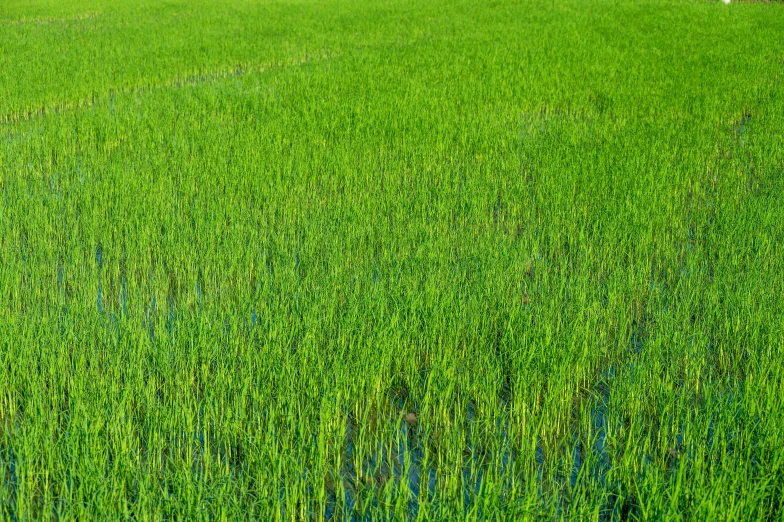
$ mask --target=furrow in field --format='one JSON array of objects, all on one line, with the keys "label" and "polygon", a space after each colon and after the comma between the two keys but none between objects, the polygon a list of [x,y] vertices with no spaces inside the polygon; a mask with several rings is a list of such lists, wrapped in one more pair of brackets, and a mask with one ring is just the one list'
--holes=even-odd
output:
[{"label": "furrow in field", "polygon": [[33,25],[46,25],[60,23],[78,22],[93,19],[102,16],[102,12],[88,12],[84,13],[78,14],[72,16],[60,17],[42,17],[32,18],[26,17],[13,20],[6,22],[6,25],[10,26]]},{"label": "furrow in field", "polygon": [[178,89],[189,86],[194,86],[229,78],[261,73],[278,67],[297,67],[310,63],[335,57],[334,53],[327,51],[318,55],[305,54],[282,62],[274,61],[257,64],[238,64],[232,67],[218,68],[201,72],[180,74],[161,82],[153,82],[123,86],[76,100],[66,101],[47,104],[34,109],[30,108],[6,113],[0,116],[0,125],[8,125],[37,118],[90,108],[98,104],[112,99],[116,96],[139,94],[146,94],[167,89]]}]

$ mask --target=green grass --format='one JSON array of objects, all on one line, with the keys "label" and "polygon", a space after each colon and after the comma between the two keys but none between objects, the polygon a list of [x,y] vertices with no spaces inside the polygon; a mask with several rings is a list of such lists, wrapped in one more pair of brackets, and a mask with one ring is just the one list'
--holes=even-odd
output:
[{"label": "green grass", "polygon": [[784,5],[669,0],[369,1],[340,0],[132,2],[12,0],[0,4],[0,520],[287,520],[784,520]]}]

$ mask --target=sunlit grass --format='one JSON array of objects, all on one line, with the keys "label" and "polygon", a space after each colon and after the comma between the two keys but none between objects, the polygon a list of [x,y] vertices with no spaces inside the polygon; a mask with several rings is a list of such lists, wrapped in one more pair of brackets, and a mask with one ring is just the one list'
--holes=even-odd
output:
[{"label": "sunlit grass", "polygon": [[0,519],[51,519],[470,520],[781,519],[783,511],[784,241],[784,13],[781,5],[692,2],[255,2],[156,3],[140,1],[119,7],[99,1],[0,6],[0,148]]}]

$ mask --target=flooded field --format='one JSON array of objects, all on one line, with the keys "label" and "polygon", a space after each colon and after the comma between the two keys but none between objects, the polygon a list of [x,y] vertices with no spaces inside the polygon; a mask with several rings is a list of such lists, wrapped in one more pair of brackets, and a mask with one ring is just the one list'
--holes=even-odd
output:
[{"label": "flooded field", "polygon": [[780,520],[784,514],[784,269],[784,12],[780,3],[602,0],[462,2],[205,0],[117,4],[92,0],[10,2],[0,5],[0,448],[0,520],[261,520],[268,521],[473,520]]}]

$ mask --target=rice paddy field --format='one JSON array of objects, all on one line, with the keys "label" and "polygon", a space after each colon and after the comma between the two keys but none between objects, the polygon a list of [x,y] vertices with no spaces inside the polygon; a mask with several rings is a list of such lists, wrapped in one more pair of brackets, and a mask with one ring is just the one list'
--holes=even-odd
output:
[{"label": "rice paddy field", "polygon": [[784,520],[784,4],[662,0],[129,0],[4,0],[0,6],[0,520],[173,520],[352,521],[379,520]]}]

